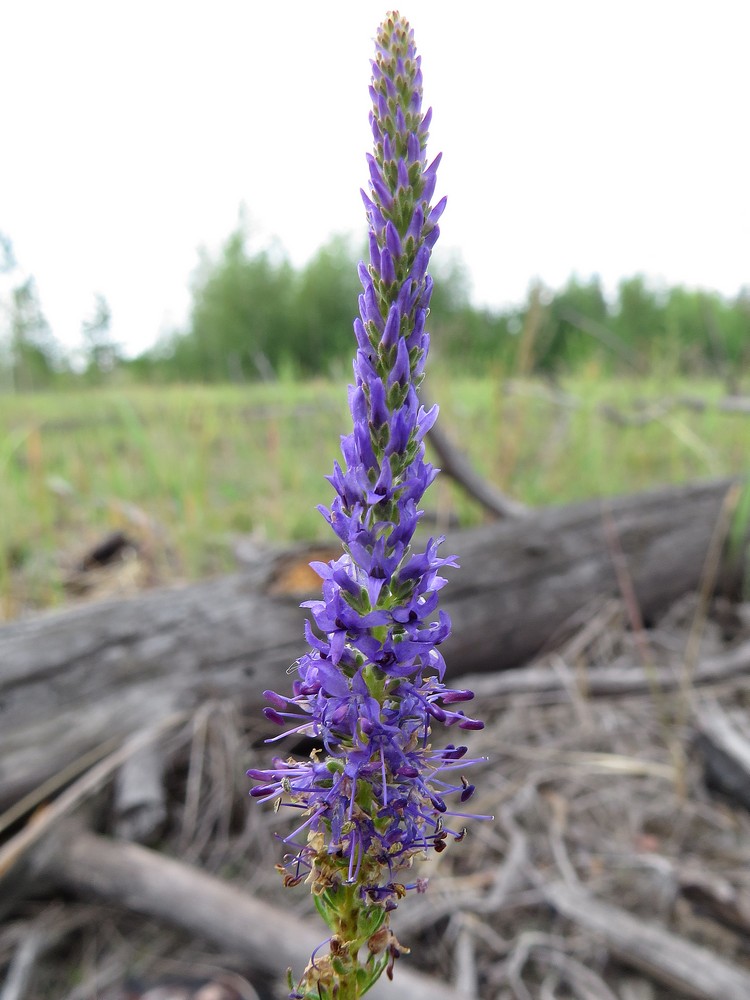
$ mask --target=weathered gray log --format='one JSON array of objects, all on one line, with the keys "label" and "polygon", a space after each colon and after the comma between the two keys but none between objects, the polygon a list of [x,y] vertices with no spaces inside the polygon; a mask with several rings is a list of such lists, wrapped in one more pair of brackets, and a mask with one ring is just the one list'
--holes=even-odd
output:
[{"label": "weathered gray log", "polygon": [[726,961],[706,949],[675,935],[653,922],[638,918],[617,907],[602,902],[584,890],[558,883],[542,887],[545,897],[558,912],[601,940],[613,954],[630,965],[643,971],[668,987],[700,1000],[746,1000],[750,995],[750,972]]},{"label": "weathered gray log", "polygon": [[[240,708],[256,710],[265,688],[288,688],[287,668],[303,650],[301,598],[319,593],[319,582],[297,583],[310,551],[265,558],[240,574],[186,586],[147,592],[132,599],[88,604],[11,623],[0,628],[0,806],[13,801],[98,744],[133,733],[175,710],[189,709],[207,697],[231,697]],[[454,632],[445,649],[451,674],[504,670],[528,660],[594,601],[619,592],[611,551],[614,536],[623,552],[642,616],[647,621],[683,594],[699,587],[705,558],[731,482],[721,481],[542,510],[521,520],[456,534],[443,547],[458,554],[462,570],[453,574],[443,604],[454,621]]]},{"label": "weathered gray log", "polygon": [[[36,875],[68,891],[106,901],[168,923],[247,958],[248,967],[282,978],[288,966],[300,975],[325,934],[323,930],[244,892],[236,887],[187,864],[133,844],[109,840],[71,826],[63,826],[58,835],[49,838],[36,855]],[[397,962],[393,982],[379,982],[368,995],[375,1000],[471,1000],[448,985],[410,970],[408,957]]]}]

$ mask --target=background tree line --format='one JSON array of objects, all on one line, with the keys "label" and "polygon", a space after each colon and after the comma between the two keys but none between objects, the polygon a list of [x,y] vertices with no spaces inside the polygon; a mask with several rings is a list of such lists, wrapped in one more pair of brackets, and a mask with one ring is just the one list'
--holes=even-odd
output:
[{"label": "background tree line", "polygon": [[[42,315],[33,279],[18,280],[6,298],[5,335],[0,343],[0,375],[3,387],[24,390],[75,382],[98,383],[114,377],[146,381],[232,381],[325,375],[349,365],[353,346],[352,322],[360,289],[355,265],[365,252],[343,236],[331,239],[303,267],[294,267],[279,246],[255,247],[244,228],[238,227],[215,258],[204,253],[193,278],[191,314],[186,329],[174,332],[137,358],[126,360],[110,334],[110,313],[105,298],[97,295],[91,315],[82,322],[82,347],[74,359],[60,349]],[[640,373],[653,369],[685,374],[717,374],[729,380],[750,362],[750,288],[730,300],[714,292],[655,287],[639,275],[621,281],[614,296],[607,298],[598,278],[571,278],[564,288],[555,291],[533,284],[523,305],[503,310],[480,309],[471,304],[468,278],[460,260],[437,257],[433,271],[435,283],[430,320],[434,357],[467,373],[486,371],[488,366],[521,374],[557,374],[594,360],[606,371]],[[6,275],[15,267],[9,245],[4,245],[3,267]]]},{"label": "background tree line", "polygon": [[81,323],[81,348],[75,352],[66,351],[55,336],[43,312],[35,279],[22,271],[16,259],[10,239],[0,232],[0,391],[28,391],[78,383],[96,384],[104,381],[125,364],[122,348],[111,337],[111,311],[103,295],[95,294],[92,311]]}]

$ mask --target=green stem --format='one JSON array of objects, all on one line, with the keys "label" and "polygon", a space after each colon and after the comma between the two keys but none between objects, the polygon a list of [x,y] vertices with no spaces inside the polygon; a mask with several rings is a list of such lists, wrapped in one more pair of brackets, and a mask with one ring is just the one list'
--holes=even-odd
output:
[{"label": "green stem", "polygon": [[360,936],[359,924],[360,904],[356,886],[348,886],[343,889],[343,898],[337,914],[336,930],[342,942],[349,944],[341,956],[343,970],[338,979],[339,990],[337,1000],[360,1000],[359,978],[357,974],[359,969],[359,952],[363,942]]}]

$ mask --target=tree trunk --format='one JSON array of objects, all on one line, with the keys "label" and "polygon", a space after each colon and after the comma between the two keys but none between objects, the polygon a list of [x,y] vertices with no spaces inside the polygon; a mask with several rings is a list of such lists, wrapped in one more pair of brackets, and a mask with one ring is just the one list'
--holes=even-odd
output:
[{"label": "tree trunk", "polygon": [[[291,686],[286,670],[304,648],[300,600],[319,592],[319,581],[305,565],[309,559],[335,556],[337,552],[308,549],[261,559],[242,573],[197,584],[147,592],[130,600],[100,602],[36,616],[0,627],[0,805],[13,801],[98,745],[131,734],[177,710],[185,710],[209,697],[230,697],[240,708],[256,710],[266,687],[284,691]],[[454,622],[454,634],[445,646],[451,680],[461,673],[504,670],[527,661],[597,600],[617,592],[629,580],[646,623],[682,594],[698,588],[717,525],[726,522],[727,497],[736,499],[739,489],[728,480],[543,510],[519,521],[496,524],[452,536],[443,548],[458,554],[462,570],[453,574],[443,604]]]}]

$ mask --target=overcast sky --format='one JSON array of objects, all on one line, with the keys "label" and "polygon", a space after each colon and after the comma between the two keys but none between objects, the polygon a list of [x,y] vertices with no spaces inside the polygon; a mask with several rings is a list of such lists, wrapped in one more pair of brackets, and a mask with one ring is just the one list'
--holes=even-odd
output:
[{"label": "overcast sky", "polygon": [[[6,0],[0,10],[0,230],[11,238],[22,270],[35,276],[47,317],[58,337],[73,345],[98,292],[111,304],[114,334],[132,353],[151,345],[162,330],[185,323],[190,301],[189,284],[201,244],[215,252],[236,224],[241,203],[261,238],[277,237],[298,265],[334,232],[365,233],[359,190],[366,180],[371,41],[388,5],[364,0],[261,2],[254,0],[127,0]],[[430,153],[444,152],[437,195],[448,194],[440,246],[461,253],[471,277],[475,302],[498,306],[522,300],[533,277],[558,287],[574,272],[583,277],[598,272],[610,290],[620,278],[642,271],[657,280],[713,288],[732,295],[750,280],[750,58],[750,4],[745,0],[528,0],[450,3],[439,0],[406,0],[400,10],[412,22],[423,61],[426,100],[434,109]]]}]

